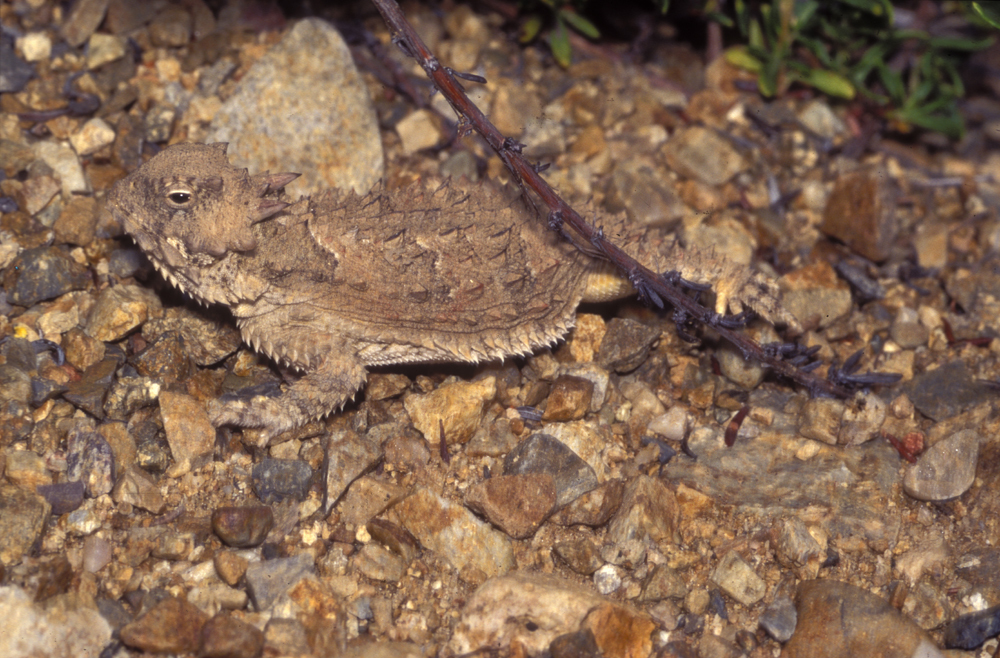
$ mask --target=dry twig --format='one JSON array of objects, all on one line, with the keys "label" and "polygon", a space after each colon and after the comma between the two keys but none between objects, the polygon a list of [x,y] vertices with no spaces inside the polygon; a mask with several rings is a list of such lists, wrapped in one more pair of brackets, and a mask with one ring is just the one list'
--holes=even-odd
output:
[{"label": "dry twig", "polygon": [[[746,316],[721,316],[701,304],[685,291],[700,288],[686,282],[676,273],[656,273],[643,266],[606,238],[603,233],[585,220],[558,195],[539,174],[539,169],[522,155],[523,145],[503,135],[469,99],[456,77],[473,79],[441,65],[405,18],[395,0],[372,0],[381,13],[393,36],[393,41],[409,56],[416,60],[462,120],[458,130],[474,128],[498,155],[523,190],[531,189],[549,209],[548,224],[579,246],[588,245],[613,264],[628,278],[644,301],[663,309],[667,303],[674,307],[674,319],[681,332],[686,324],[699,323],[712,328],[742,351],[745,357],[767,365],[778,373],[808,387],[813,393],[839,397],[850,397],[853,385],[891,384],[899,377],[877,373],[854,376],[832,364],[826,380],[807,368],[792,363],[805,349],[793,344],[763,347],[738,330],[748,321]],[[568,227],[577,238],[567,232]]]}]

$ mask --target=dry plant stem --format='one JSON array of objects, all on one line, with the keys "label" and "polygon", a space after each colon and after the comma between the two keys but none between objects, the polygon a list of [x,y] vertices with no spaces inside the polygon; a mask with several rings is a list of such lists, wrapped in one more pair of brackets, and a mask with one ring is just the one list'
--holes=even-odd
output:
[{"label": "dry plant stem", "polygon": [[808,387],[812,392],[846,398],[852,394],[847,388],[795,367],[779,357],[770,355],[758,344],[747,336],[720,323],[717,316],[663,276],[644,267],[604,237],[603,232],[589,224],[555,192],[521,153],[521,145],[503,135],[469,99],[449,68],[443,67],[405,18],[395,0],[372,0],[382,15],[393,36],[393,41],[418,62],[458,115],[474,127],[499,156],[522,189],[529,188],[537,194],[549,209],[549,225],[559,231],[569,227],[587,244],[591,246],[629,278],[644,299],[662,307],[663,299],[691,320],[709,326],[741,350],[744,355],[770,367],[780,374]]}]

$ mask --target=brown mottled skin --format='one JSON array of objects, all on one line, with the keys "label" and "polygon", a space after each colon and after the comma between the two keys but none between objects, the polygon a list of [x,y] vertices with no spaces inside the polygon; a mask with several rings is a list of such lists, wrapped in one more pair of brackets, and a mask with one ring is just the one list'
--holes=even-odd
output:
[{"label": "brown mottled skin", "polygon": [[[245,341],[278,362],[305,374],[278,395],[228,396],[209,404],[213,423],[265,428],[272,435],[339,409],[365,383],[367,366],[408,362],[482,361],[524,354],[552,344],[570,331],[578,303],[624,297],[632,292],[627,282],[547,229],[528,203],[511,190],[454,180],[388,192],[379,187],[363,197],[331,190],[290,204],[280,199],[280,190],[294,174],[252,175],[228,164],[225,144],[182,144],[168,148],[113,187],[108,204],[116,218],[171,283],[202,302],[224,304],[232,310]],[[681,250],[671,241],[630,230],[621,217],[603,222],[605,232],[646,265],[658,271],[677,270],[686,278],[715,286],[718,310],[752,308],[773,321],[797,324],[780,306],[774,282],[706,253]]]}]

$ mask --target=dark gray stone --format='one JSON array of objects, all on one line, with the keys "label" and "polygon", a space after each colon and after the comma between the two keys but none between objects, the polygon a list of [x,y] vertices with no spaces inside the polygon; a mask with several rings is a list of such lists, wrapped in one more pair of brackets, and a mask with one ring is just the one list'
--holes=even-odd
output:
[{"label": "dark gray stone", "polygon": [[[29,372],[35,369],[37,365],[36,352],[32,344],[28,339],[12,337],[6,339],[0,347],[0,353],[5,357],[5,365],[24,372]],[[3,398],[12,399],[9,390],[5,386],[1,389],[4,393]],[[27,400],[26,396],[22,399]]]},{"label": "dark gray stone", "polygon": [[504,461],[504,475],[545,474],[552,476],[556,490],[556,507],[560,508],[568,504],[581,495],[596,488],[599,483],[594,469],[567,446],[548,434],[537,433],[530,436],[509,453]]},{"label": "dark gray stone", "polygon": [[166,470],[171,458],[171,452],[161,425],[153,418],[154,414],[158,419],[159,413],[157,409],[143,410],[145,417],[138,415],[134,416],[129,420],[128,429],[129,434],[134,438],[136,446],[136,465],[151,473],[161,473]]},{"label": "dark gray stone", "polygon": [[20,59],[15,53],[13,36],[5,33],[0,38],[0,93],[15,93],[21,91],[27,83],[34,75],[34,66]]},{"label": "dark gray stone", "polygon": [[43,377],[31,379],[31,401],[32,406],[39,407],[47,401],[55,398],[69,390],[68,386]]},{"label": "dark gray stone", "polygon": [[847,260],[835,263],[834,268],[838,274],[850,284],[858,300],[862,302],[884,298],[886,294],[884,287],[876,280],[870,277],[863,267]]},{"label": "dark gray stone", "polygon": [[104,400],[107,393],[112,384],[119,362],[116,358],[106,357],[105,359],[87,369],[80,380],[73,383],[63,397],[72,404],[99,419],[104,419]]},{"label": "dark gray stone", "polygon": [[660,337],[660,330],[629,319],[613,318],[608,324],[605,334],[598,350],[597,361],[618,373],[625,373],[635,369],[645,361],[651,347]]},{"label": "dark gray stone", "polygon": [[136,248],[122,248],[120,249],[115,249],[110,255],[108,260],[109,272],[114,275],[122,279],[134,276],[139,269],[148,264],[147,260],[140,250]]},{"label": "dark gray stone", "polygon": [[53,299],[71,291],[85,289],[91,281],[91,275],[86,267],[78,263],[57,247],[39,247],[22,252],[7,269],[4,285],[11,303],[23,306],[31,306],[41,301]]},{"label": "dark gray stone", "polygon": [[74,511],[82,504],[85,488],[83,482],[77,481],[38,485],[35,491],[44,497],[51,506],[51,513],[56,516]]},{"label": "dark gray stone", "polygon": [[765,609],[759,620],[759,625],[775,640],[783,643],[788,641],[794,632],[797,624],[797,613],[794,603],[788,595],[780,595]]},{"label": "dark gray stone", "polygon": [[268,504],[290,498],[301,500],[305,498],[313,475],[312,469],[307,462],[299,460],[264,459],[252,468],[252,485],[260,500]]},{"label": "dark gray stone", "polygon": [[944,637],[944,643],[947,648],[956,648],[970,650],[979,647],[988,639],[1000,634],[1000,605],[988,609],[959,616],[945,628]]},{"label": "dark gray stone", "polygon": [[931,371],[921,373],[908,382],[896,388],[893,392],[893,396],[905,393],[920,412],[936,421],[941,421],[957,415],[992,398],[996,394],[979,382],[962,361],[957,360]]},{"label": "dark gray stone", "polygon": [[33,398],[33,381],[29,373],[16,366],[4,363],[0,368],[0,401],[15,401],[22,404],[26,404]]},{"label": "dark gray stone", "polygon": [[67,479],[83,481],[88,497],[95,498],[110,492],[115,484],[114,463],[114,455],[108,442],[87,422],[78,424],[69,431],[67,438]]}]

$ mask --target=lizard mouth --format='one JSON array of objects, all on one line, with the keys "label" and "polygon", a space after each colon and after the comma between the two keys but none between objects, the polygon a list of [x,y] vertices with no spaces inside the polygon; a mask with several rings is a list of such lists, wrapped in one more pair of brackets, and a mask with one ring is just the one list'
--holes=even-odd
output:
[{"label": "lizard mouth", "polygon": [[199,285],[188,277],[182,274],[175,273],[170,267],[159,259],[150,255],[149,259],[155,268],[168,282],[186,295],[204,306],[216,303],[229,304],[236,304],[239,300],[234,296],[226,295],[223,290],[219,290],[219,294],[205,294],[199,291]]}]

